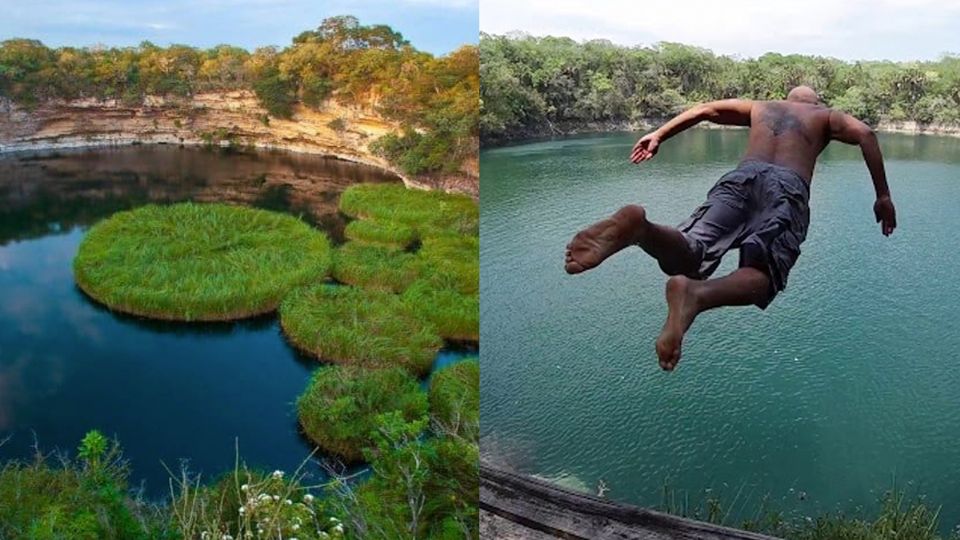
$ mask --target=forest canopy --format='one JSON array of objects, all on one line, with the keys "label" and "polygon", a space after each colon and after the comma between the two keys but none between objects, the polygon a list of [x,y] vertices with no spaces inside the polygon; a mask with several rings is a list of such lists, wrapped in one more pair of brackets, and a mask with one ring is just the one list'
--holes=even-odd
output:
[{"label": "forest canopy", "polygon": [[318,110],[329,97],[344,103],[371,105],[385,117],[401,123],[401,133],[387,137],[374,147],[409,174],[456,171],[465,157],[475,154],[478,131],[479,53],[476,46],[466,45],[440,58],[414,48],[402,35],[386,25],[361,25],[354,16],[339,16],[326,19],[316,29],[300,33],[287,48],[261,47],[252,52],[225,44],[205,50],[177,44],[162,48],[146,40],[136,47],[71,47],[49,48],[35,39],[12,39],[0,42],[0,95],[28,108],[51,99],[116,99],[133,106],[141,104],[147,96],[184,97],[208,91],[253,90],[271,117],[290,118],[297,102]]},{"label": "forest canopy", "polygon": [[663,42],[650,46],[625,47],[600,40],[579,43],[567,37],[532,37],[524,34],[497,35],[481,34],[480,47],[481,93],[480,134],[482,143],[560,132],[572,125],[657,121],[699,102],[726,98],[783,99],[790,88],[803,83],[815,88],[829,106],[848,112],[875,126],[883,121],[915,121],[921,124],[960,125],[960,56],[946,55],[936,61],[897,62],[883,61],[848,61],[808,55],[768,53],[758,58],[741,59],[715,54],[707,49],[676,43]]}]

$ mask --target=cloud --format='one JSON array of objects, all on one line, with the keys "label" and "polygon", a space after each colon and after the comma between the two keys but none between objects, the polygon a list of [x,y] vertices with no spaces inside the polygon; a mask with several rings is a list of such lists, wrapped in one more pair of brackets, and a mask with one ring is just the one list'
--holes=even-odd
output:
[{"label": "cloud", "polygon": [[590,2],[570,0],[484,0],[480,15],[481,31],[500,34],[519,29],[534,35],[561,35],[580,40],[603,38],[625,45],[651,44],[660,41],[675,41],[703,46],[722,54],[745,56],[758,56],[769,51],[817,54],[849,59],[890,57],[913,58],[934,56],[946,50],[960,50],[960,40],[954,31],[960,21],[960,1],[856,0],[845,2],[814,0],[791,2],[671,0],[667,9],[633,1],[619,0],[597,0]]}]

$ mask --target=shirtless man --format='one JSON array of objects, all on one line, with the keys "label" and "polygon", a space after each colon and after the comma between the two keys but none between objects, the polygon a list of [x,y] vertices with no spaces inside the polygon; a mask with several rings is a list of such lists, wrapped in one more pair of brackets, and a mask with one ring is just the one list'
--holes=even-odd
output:
[{"label": "shirtless man", "polygon": [[[750,127],[746,154],[737,168],[723,176],[709,192],[706,201],[678,228],[648,222],[643,206],[627,205],[611,216],[578,233],[567,246],[565,270],[572,275],[591,269],[627,246],[636,245],[658,260],[660,268],[670,276],[665,287],[669,314],[655,346],[663,370],[674,370],[680,358],[683,336],[699,313],[716,307],[754,305],[764,310],[778,292],[785,288],[789,271],[798,258],[809,222],[809,187],[817,157],[832,139],[860,146],[876,192],[874,215],[886,237],[896,228],[895,210],[888,189],[881,152],[874,132],[866,124],[842,112],[827,108],[812,89],[801,85],[791,90],[785,101],[752,101],[732,99],[702,104],[680,114],[655,131],[642,137],[632,149],[631,162],[640,163],[655,157],[660,143],[701,121]],[[739,268],[725,277],[709,279],[726,251],[739,248]]]}]

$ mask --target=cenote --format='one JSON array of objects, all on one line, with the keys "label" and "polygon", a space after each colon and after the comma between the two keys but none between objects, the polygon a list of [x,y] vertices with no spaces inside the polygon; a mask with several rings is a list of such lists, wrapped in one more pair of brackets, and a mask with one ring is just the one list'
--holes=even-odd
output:
[{"label": "cenote", "polygon": [[[320,363],[298,353],[282,337],[275,314],[233,323],[163,323],[114,313],[85,296],[75,285],[70,265],[88,227],[116,212],[152,203],[164,204],[182,201],[227,202],[291,213],[326,231],[335,244],[342,241],[346,218],[336,210],[340,192],[357,182],[400,182],[397,178],[375,168],[322,157],[278,152],[238,152],[162,146],[132,147],[8,155],[0,159],[0,442],[0,459],[30,459],[36,444],[43,453],[58,450],[72,454],[86,431],[96,429],[119,440],[132,469],[131,482],[143,486],[148,497],[159,498],[169,494],[167,467],[177,472],[183,460],[206,480],[233,468],[237,444],[241,458],[252,467],[293,471],[313,448],[298,429],[295,401]],[[436,356],[435,368],[476,352],[446,348]],[[314,479],[323,473],[315,466]]]},{"label": "cenote", "polygon": [[[701,202],[714,182],[737,163],[747,140],[743,131],[691,130],[664,144],[656,158],[638,167],[627,161],[636,134],[614,134],[546,141],[489,150],[482,152],[481,338],[487,346],[481,374],[481,447],[486,458],[593,491],[602,479],[611,499],[660,507],[665,486],[688,498],[691,508],[711,496],[721,500],[732,524],[756,516],[766,498],[767,508],[798,516],[816,516],[829,511],[876,510],[879,496],[895,484],[940,512],[944,532],[960,523],[960,391],[960,323],[957,318],[960,284],[954,276],[960,257],[952,242],[960,225],[960,139],[926,136],[884,135],[880,137],[900,226],[892,236],[884,239],[872,215],[873,189],[858,149],[834,143],[819,160],[812,188],[810,231],[785,291],[765,313],[752,307],[703,313],[685,341],[683,357],[675,373],[660,371],[653,346],[665,316],[662,273],[640,249],[628,249],[587,274],[570,277],[563,272],[563,248],[575,232],[631,201],[644,204],[652,221],[677,225]],[[736,267],[736,253],[727,256],[718,276]]]}]

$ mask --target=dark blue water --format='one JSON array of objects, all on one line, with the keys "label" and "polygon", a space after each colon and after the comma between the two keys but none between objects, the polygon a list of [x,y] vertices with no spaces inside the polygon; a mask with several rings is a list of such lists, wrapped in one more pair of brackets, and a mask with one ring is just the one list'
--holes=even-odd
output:
[{"label": "dark blue water", "polygon": [[[116,211],[153,201],[196,200],[227,200],[299,214],[338,236],[343,220],[336,212],[337,195],[349,184],[361,181],[396,181],[374,169],[313,157],[284,154],[228,155],[192,149],[147,147],[65,153],[37,158],[11,157],[0,159],[0,439],[11,437],[0,449],[0,459],[31,457],[35,442],[43,452],[57,450],[73,452],[86,431],[96,429],[119,440],[132,468],[131,482],[144,485],[147,495],[156,499],[168,493],[168,474],[163,464],[176,472],[185,459],[190,469],[208,478],[233,468],[236,444],[242,457],[250,466],[291,471],[311,452],[312,445],[299,433],[294,403],[320,362],[300,355],[284,341],[275,316],[234,323],[203,324],[163,323],[115,314],[89,299],[75,287],[70,264],[88,226]],[[462,358],[470,351],[452,350],[438,354],[438,367]],[[319,466],[310,470],[320,477]]]}]

